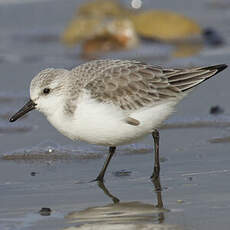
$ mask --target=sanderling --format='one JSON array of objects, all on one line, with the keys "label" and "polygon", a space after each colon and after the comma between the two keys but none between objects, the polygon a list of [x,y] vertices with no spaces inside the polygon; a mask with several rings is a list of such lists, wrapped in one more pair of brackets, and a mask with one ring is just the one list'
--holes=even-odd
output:
[{"label": "sanderling", "polygon": [[115,151],[117,146],[133,142],[151,133],[154,139],[155,154],[154,169],[151,177],[156,180],[159,176],[160,167],[159,160],[159,133],[157,129],[160,125],[174,110],[175,105],[195,86],[223,70],[228,66],[224,64],[204,67],[179,69],[163,68],[156,66],[148,65],[137,61],[121,60],[96,60],[81,65],[71,70],[49,68],[42,71],[35,76],[31,82],[30,87],[30,100],[14,115],[10,118],[10,122],[13,122],[26,113],[34,109],[38,110],[44,114],[52,125],[63,134],[73,140],[79,140],[94,144],[109,146],[109,154],[96,180],[103,181],[104,175],[107,167]]}]

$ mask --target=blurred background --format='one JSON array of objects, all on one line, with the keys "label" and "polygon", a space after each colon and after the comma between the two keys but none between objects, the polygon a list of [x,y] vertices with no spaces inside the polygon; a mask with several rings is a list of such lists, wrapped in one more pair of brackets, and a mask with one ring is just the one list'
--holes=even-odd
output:
[{"label": "blurred background", "polygon": [[[94,59],[105,58],[134,59],[154,65],[160,65],[166,67],[188,67],[230,63],[230,0],[195,0],[191,1],[175,0],[123,0],[118,1],[102,0],[0,0],[0,176],[0,229],[29,229],[33,224],[33,229],[58,229],[65,226],[67,220],[63,218],[69,212],[107,203],[109,199],[103,194],[95,184],[82,182],[92,180],[99,170],[107,153],[107,148],[94,146],[83,143],[74,143],[55,130],[39,112],[33,111],[15,123],[8,123],[9,117],[25,103],[29,97],[29,85],[32,78],[41,70],[48,67],[71,69],[80,64]],[[229,90],[230,81],[229,68],[198,87],[177,106],[177,112],[167,120],[161,131],[161,142],[160,147],[162,167],[163,197],[167,207],[170,211],[161,222],[180,225],[180,228],[160,228],[164,229],[229,229],[230,189],[229,185],[230,165],[229,145],[230,141],[229,129],[230,125]],[[154,189],[149,185],[149,176],[152,171],[152,137],[147,137],[142,142],[126,147],[118,148],[118,153],[111,164],[106,177],[107,184],[122,201],[136,200],[151,203]],[[38,218],[38,212],[43,206],[56,210],[55,220]],[[153,218],[146,223],[160,223]],[[83,223],[88,221],[89,213]],[[112,207],[111,213],[115,213]]]},{"label": "blurred background", "polygon": [[[9,124],[6,118],[20,107],[29,96],[29,84],[33,76],[43,69],[49,67],[57,67],[70,69],[80,64],[93,59],[106,58],[136,59],[150,64],[171,67],[184,67],[209,65],[221,63],[229,63],[230,48],[229,44],[230,34],[229,20],[230,16],[230,3],[226,0],[197,0],[185,2],[181,0],[168,1],[132,0],[121,1],[99,0],[92,1],[74,0],[6,0],[0,0],[0,68],[1,72],[0,95],[1,108],[0,121],[0,135],[5,145],[1,146],[1,151],[7,151],[30,144],[36,144],[45,133],[61,141],[69,142],[66,138],[60,137],[38,112],[30,114],[29,118],[13,124]],[[182,104],[183,111],[181,115],[179,105],[177,116],[191,114],[196,116],[207,113],[211,107],[220,104],[225,106],[225,93],[229,90],[224,82],[228,82],[227,77],[221,76],[219,80],[211,80],[205,86],[201,86],[191,97],[193,99],[186,99]],[[20,129],[25,131],[20,137],[15,133],[15,129]],[[36,130],[31,138],[30,129]],[[8,143],[11,137],[16,141]]]}]

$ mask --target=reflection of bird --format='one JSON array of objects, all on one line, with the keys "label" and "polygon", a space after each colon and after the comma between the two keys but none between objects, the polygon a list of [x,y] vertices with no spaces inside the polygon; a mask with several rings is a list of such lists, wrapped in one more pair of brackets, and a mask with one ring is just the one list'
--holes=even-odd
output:
[{"label": "reflection of bird", "polygon": [[[116,197],[108,190],[103,182],[98,181],[98,185],[108,197],[112,199],[113,203],[103,206],[89,207],[84,210],[80,211],[76,211],[69,213],[66,217],[67,220],[72,223],[77,223],[78,225],[76,229],[83,229],[85,230],[94,228],[97,229],[123,229],[127,230],[128,229],[132,230],[137,229],[148,229],[175,230],[179,230],[178,226],[164,224],[165,219],[164,214],[170,210],[164,208],[163,205],[160,180],[153,180],[154,190],[157,195],[157,201],[156,205],[143,203],[138,201],[124,202],[119,202],[119,199]],[[72,230],[76,227],[70,227]],[[65,229],[69,230],[69,228]]]},{"label": "reflection of bird", "polygon": [[164,224],[160,221],[161,215],[162,215],[169,210],[156,208],[154,205],[144,203],[136,201],[131,202],[123,202],[114,204],[110,204],[103,206],[90,207],[84,210],[80,211],[76,211],[69,213],[66,217],[67,220],[72,223],[84,224],[79,228],[79,226],[75,229],[84,229],[84,230],[93,228],[96,229],[128,229],[132,230],[137,229],[158,229],[165,230],[178,229],[178,227],[171,225]]},{"label": "reflection of bird", "polygon": [[135,223],[137,222],[131,223],[124,223],[126,224],[120,223],[122,224],[116,223],[117,224],[111,223],[102,223],[98,222],[100,223],[87,224],[85,223],[79,226],[67,228],[63,229],[66,230],[95,230],[93,229],[102,230],[145,230],[182,230],[182,228],[174,225],[164,224],[144,223]]},{"label": "reflection of bird", "polygon": [[63,69],[46,69],[40,72],[32,81],[30,87],[30,101],[10,119],[11,123],[29,111],[35,108],[44,113],[48,120],[62,133],[73,140],[80,140],[95,144],[110,146],[110,153],[97,179],[102,181],[107,167],[115,151],[116,146],[128,143],[133,142],[147,134],[152,133],[155,143],[155,158],[154,171],[152,177],[158,178],[160,166],[159,163],[159,134],[156,129],[173,111],[175,106],[192,88],[226,68],[226,65],[220,65],[204,67],[184,69],[166,69],[149,65],[136,61],[108,60],[97,60],[78,66],[70,71]]}]

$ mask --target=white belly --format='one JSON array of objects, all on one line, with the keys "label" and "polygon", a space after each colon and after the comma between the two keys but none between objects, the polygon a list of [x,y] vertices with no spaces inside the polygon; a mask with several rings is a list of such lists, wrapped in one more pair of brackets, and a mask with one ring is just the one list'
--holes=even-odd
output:
[{"label": "white belly", "polygon": [[48,120],[62,133],[73,140],[79,140],[94,144],[111,146],[115,146],[133,142],[152,132],[153,129],[158,127],[172,112],[176,102],[174,101],[169,102],[152,107],[144,108],[130,114],[128,115],[141,123],[137,126],[134,126],[126,123],[125,120],[127,117],[123,110],[109,104],[105,104],[99,103],[85,95],[78,102],[77,108],[73,116],[66,116],[62,111],[55,113],[52,117],[48,117]]}]

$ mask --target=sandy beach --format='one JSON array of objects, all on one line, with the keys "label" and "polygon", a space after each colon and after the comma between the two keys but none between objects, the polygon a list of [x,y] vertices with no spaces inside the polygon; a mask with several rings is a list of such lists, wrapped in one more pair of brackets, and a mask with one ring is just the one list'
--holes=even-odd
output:
[{"label": "sandy beach", "polygon": [[[79,46],[73,48],[65,47],[59,40],[59,36],[73,15],[76,7],[84,1],[69,0],[64,1],[56,0],[50,1],[21,1],[13,1],[9,4],[0,0],[0,70],[1,74],[0,83],[0,176],[0,230],[42,230],[107,229],[114,230],[119,229],[200,230],[229,229],[230,193],[230,153],[230,119],[229,96],[230,72],[229,68],[199,86],[177,106],[177,110],[165,123],[160,130],[160,147],[161,171],[160,184],[163,191],[158,192],[159,184],[153,184],[149,178],[153,169],[153,141],[151,135],[138,143],[118,147],[117,152],[108,169],[104,185],[93,182],[103,163],[108,152],[106,147],[90,145],[82,142],[75,143],[58,133],[39,112],[32,112],[16,123],[10,124],[7,119],[22,106],[29,96],[29,83],[33,76],[46,67],[57,67],[70,69],[88,60],[81,59]],[[216,47],[205,45],[198,54],[184,58],[171,57],[175,46],[157,43],[143,44],[135,50],[114,52],[99,57],[108,58],[136,59],[157,65],[179,67],[200,66],[224,63],[229,65],[230,55],[230,32],[229,28],[230,8],[210,7],[210,3],[197,1],[185,3],[181,0],[151,3],[145,0],[144,8],[151,7],[174,10],[193,18],[204,28],[213,27],[224,39],[224,45]],[[210,108],[218,105],[221,109],[219,114],[210,114]]]}]

